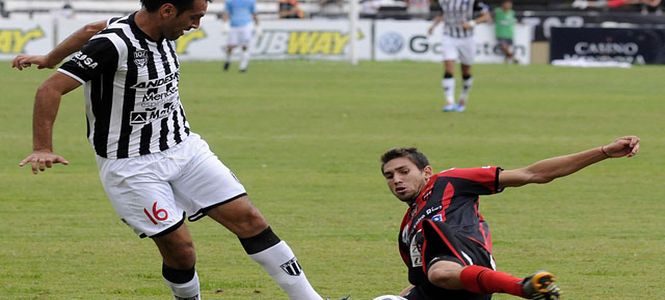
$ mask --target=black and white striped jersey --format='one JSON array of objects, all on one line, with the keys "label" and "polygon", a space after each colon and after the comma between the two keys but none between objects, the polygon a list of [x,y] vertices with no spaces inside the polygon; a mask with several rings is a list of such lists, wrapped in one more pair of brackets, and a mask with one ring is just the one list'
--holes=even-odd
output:
[{"label": "black and white striped jersey", "polygon": [[438,0],[442,11],[444,26],[444,34],[456,38],[460,38],[471,37],[473,34],[473,28],[468,29],[464,29],[462,25],[466,22],[473,20],[478,13],[489,12],[489,6],[484,3],[480,0]]},{"label": "black and white striped jersey", "polygon": [[70,60],[57,70],[85,84],[86,113],[88,129],[88,138],[98,156],[115,159],[133,157],[163,151],[183,141],[190,133],[178,92],[179,74],[179,63],[176,55],[175,42],[164,39],[155,42],[137,27],[133,15],[111,21],[108,27],[96,35]]}]

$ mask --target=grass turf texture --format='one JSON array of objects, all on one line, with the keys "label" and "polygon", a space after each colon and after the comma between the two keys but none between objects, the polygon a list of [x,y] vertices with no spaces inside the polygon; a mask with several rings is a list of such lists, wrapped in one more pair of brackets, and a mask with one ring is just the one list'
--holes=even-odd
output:
[{"label": "grass turf texture", "polygon": [[[313,285],[325,296],[370,299],[380,294],[397,293],[407,285],[405,270],[396,249],[397,230],[405,207],[390,194],[380,173],[378,156],[392,146],[417,146],[428,155],[435,170],[493,164],[508,168],[520,167],[540,159],[601,145],[620,135],[635,134],[642,136],[642,151],[636,158],[607,161],[547,185],[508,189],[501,194],[481,198],[481,210],[493,229],[494,250],[499,269],[522,277],[542,267],[556,273],[567,299],[665,299],[661,278],[665,240],[663,166],[665,162],[662,67],[640,67],[629,69],[578,69],[537,66],[478,65],[467,113],[442,113],[441,67],[434,63],[362,63],[355,68],[345,63],[296,61],[254,61],[248,74],[222,73],[220,63],[183,63],[180,90],[192,129],[202,135],[224,162],[236,172],[278,235],[292,246]],[[0,102],[0,226],[0,299],[167,299],[170,295],[161,278],[160,257],[151,241],[138,239],[116,216],[99,183],[92,150],[86,140],[81,88],[63,99],[55,130],[55,151],[70,160],[71,166],[58,166],[38,176],[16,166],[31,150],[31,115],[35,88],[51,72],[33,70],[18,72],[6,67],[0,69],[3,98]],[[287,299],[259,266],[247,258],[235,237],[212,221],[207,218],[189,225],[198,251],[198,267],[204,299]],[[499,294],[495,299],[513,299]]]}]

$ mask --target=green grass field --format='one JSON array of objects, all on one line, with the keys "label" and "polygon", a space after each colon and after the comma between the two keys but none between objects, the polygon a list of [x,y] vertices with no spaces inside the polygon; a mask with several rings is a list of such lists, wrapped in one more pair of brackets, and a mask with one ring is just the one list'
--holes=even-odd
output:
[{"label": "green grass field", "polygon": [[[476,65],[475,85],[467,113],[442,113],[441,69],[437,63],[362,63],[355,68],[345,63],[297,61],[255,61],[247,74],[222,73],[220,63],[183,63],[180,90],[192,129],[202,135],[225,163],[235,171],[276,232],[292,246],[312,283],[322,295],[337,298],[351,294],[353,300],[369,299],[382,294],[396,294],[407,285],[405,270],[396,248],[397,231],[405,206],[391,195],[379,171],[378,155],[393,146],[416,146],[428,154],[435,170],[493,164],[512,169],[545,158],[602,145],[621,135],[636,134],[642,138],[642,151],[636,158],[609,160],[547,185],[516,188],[481,200],[481,210],[492,226],[495,256],[500,270],[523,276],[543,267],[557,274],[566,299],[665,299],[662,283],[665,242],[665,175],[665,114],[663,67],[638,67],[630,69],[578,69],[541,66]],[[99,183],[93,152],[86,139],[81,88],[64,98],[56,124],[55,150],[72,162],[68,167],[58,166],[38,176],[16,166],[31,150],[31,115],[35,88],[51,71],[14,71],[7,61],[0,71],[0,139],[0,299],[169,299],[170,293],[162,282],[160,257],[151,241],[138,239],[116,216]],[[189,225],[195,240],[204,299],[287,299],[264,272],[246,256],[234,236],[211,220],[205,219]],[[514,299],[500,294],[493,299]]]}]

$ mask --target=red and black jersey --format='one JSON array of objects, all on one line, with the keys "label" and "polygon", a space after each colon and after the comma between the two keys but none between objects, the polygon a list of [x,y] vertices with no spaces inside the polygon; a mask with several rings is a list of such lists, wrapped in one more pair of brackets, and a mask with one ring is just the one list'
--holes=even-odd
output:
[{"label": "red and black jersey", "polygon": [[479,195],[487,195],[497,193],[501,191],[498,185],[498,179],[501,169],[497,167],[482,167],[484,168],[452,169],[446,170],[432,176],[416,199],[407,210],[400,227],[399,248],[402,258],[409,269],[409,281],[416,286],[426,279],[422,269],[423,263],[421,253],[423,239],[422,232],[422,221],[426,219],[444,223],[458,236],[469,240],[491,253],[492,245],[490,231],[487,223],[479,211]]}]

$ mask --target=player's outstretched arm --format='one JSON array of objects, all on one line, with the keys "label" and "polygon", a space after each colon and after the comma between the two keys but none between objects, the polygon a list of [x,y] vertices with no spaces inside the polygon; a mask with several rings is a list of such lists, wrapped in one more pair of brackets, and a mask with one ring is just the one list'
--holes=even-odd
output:
[{"label": "player's outstretched arm", "polygon": [[107,27],[107,21],[98,21],[86,25],[73,33],[60,43],[51,51],[45,55],[28,55],[22,54],[15,57],[12,62],[12,67],[21,70],[35,64],[39,69],[48,68],[53,68],[65,58],[75,52],[81,49],[86,42],[96,34]]},{"label": "player's outstretched arm", "polygon": [[20,168],[30,163],[33,174],[38,174],[39,171],[44,171],[49,168],[58,163],[66,165],[70,163],[65,158],[53,152],[52,132],[62,95],[67,93],[81,85],[79,82],[68,76],[58,72],[56,72],[43,83],[38,90],[35,98],[35,102],[33,110],[33,152],[19,163]]},{"label": "player's outstretched arm", "polygon": [[432,23],[430,27],[428,29],[428,35],[431,35],[435,29],[443,20],[443,15],[437,15],[432,21]]},{"label": "player's outstretched arm", "polygon": [[566,176],[576,172],[590,165],[608,158],[631,157],[638,153],[640,139],[636,136],[626,136],[615,139],[613,142],[603,146],[590,149],[577,153],[542,160],[523,168],[502,171],[499,176],[499,187],[515,187],[533,183],[547,183],[557,178]]}]

